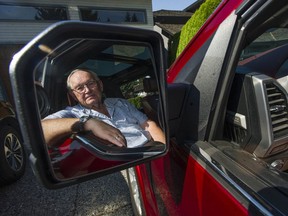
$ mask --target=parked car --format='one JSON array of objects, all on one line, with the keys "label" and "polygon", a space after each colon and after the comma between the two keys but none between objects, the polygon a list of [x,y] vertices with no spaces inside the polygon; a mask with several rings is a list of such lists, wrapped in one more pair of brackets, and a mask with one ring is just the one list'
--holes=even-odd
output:
[{"label": "parked car", "polygon": [[[133,207],[136,215],[288,215],[288,189],[288,86],[287,82],[288,64],[288,2],[276,0],[265,1],[224,0],[203,26],[171,67],[166,73],[162,38],[155,32],[141,29],[89,23],[69,22],[55,24],[35,38],[14,57],[10,67],[10,74],[14,89],[14,96],[27,143],[32,145],[32,163],[44,185],[49,188],[58,188],[84,181],[120,170],[127,169]],[[37,95],[45,95],[51,113],[68,105],[71,101],[66,97],[65,80],[69,71],[78,66],[84,66],[96,71],[104,82],[105,95],[109,97],[133,97],[129,94],[145,93],[141,109],[149,116],[154,116],[166,135],[166,145],[160,146],[152,141],[149,147],[126,149],[114,147],[89,134],[75,134],[60,141],[55,149],[48,148],[44,140],[40,121],[43,116],[39,110]],[[35,80],[41,83],[42,88],[35,89]],[[123,92],[129,86],[129,91]]]},{"label": "parked car", "polygon": [[[0,100],[0,105],[0,186],[6,185],[16,181],[17,180],[22,177],[25,171],[26,163],[26,155],[21,134],[19,125],[16,116],[15,112],[9,102]],[[1,93],[1,100],[2,98],[2,91]]]}]

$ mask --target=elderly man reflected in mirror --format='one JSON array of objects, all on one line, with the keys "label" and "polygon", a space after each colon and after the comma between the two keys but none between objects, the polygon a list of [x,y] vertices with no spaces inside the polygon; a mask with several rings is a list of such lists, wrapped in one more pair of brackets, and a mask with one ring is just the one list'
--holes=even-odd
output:
[{"label": "elderly man reflected in mirror", "polygon": [[75,133],[87,131],[91,131],[95,136],[108,141],[113,144],[120,147],[137,147],[142,146],[147,142],[152,139],[160,142],[165,143],[165,136],[160,127],[153,121],[148,119],[146,115],[138,110],[126,100],[121,98],[102,98],[103,86],[102,82],[94,72],[86,69],[74,69],[67,78],[67,86],[69,93],[78,103],[76,106],[69,106],[62,110],[48,116],[42,120],[42,124],[45,140],[48,145],[53,145],[63,138]]}]

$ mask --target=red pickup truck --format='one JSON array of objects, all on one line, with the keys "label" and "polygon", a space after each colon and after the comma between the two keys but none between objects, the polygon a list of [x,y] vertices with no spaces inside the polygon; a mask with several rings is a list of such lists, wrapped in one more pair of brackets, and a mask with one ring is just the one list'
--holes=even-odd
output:
[{"label": "red pickup truck", "polygon": [[[46,187],[55,189],[84,181],[121,170],[127,169],[132,204],[136,215],[288,215],[288,189],[288,77],[288,2],[279,0],[223,0],[171,67],[167,70],[162,39],[158,33],[147,30],[111,25],[80,22],[61,22],[50,27],[36,37],[15,56],[10,66],[10,74],[15,101],[25,142],[30,144],[32,149],[30,160],[36,171],[37,175]],[[104,85],[105,97],[122,97],[132,101],[140,97],[141,104],[137,108],[159,124],[166,136],[166,145],[151,140],[149,145],[135,148],[118,148],[88,133],[73,133],[52,147],[45,142],[40,120],[47,115],[72,104],[65,89],[66,79],[70,71],[77,67],[85,67],[97,72]]]}]

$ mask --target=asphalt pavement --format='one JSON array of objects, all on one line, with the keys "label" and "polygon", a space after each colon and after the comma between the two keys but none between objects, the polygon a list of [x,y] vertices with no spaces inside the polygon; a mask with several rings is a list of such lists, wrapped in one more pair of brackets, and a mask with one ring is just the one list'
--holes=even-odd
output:
[{"label": "asphalt pavement", "polygon": [[122,171],[93,180],[61,189],[53,190],[46,189],[38,181],[32,172],[30,166],[27,166],[25,174],[20,180],[13,184],[4,187],[0,187],[0,215],[11,216],[35,216],[52,216],[90,216],[95,215],[99,216],[103,215],[108,216],[129,216],[133,215],[132,208],[130,200],[129,191],[126,180],[126,173]]}]

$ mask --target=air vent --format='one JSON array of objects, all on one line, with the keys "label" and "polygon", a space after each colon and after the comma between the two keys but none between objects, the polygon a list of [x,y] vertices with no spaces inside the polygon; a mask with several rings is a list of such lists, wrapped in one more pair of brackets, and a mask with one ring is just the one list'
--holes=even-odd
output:
[{"label": "air vent", "polygon": [[274,140],[281,137],[288,134],[288,120],[287,105],[287,101],[285,93],[278,86],[273,83],[266,83],[266,88],[267,94],[270,113]]}]

